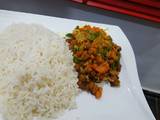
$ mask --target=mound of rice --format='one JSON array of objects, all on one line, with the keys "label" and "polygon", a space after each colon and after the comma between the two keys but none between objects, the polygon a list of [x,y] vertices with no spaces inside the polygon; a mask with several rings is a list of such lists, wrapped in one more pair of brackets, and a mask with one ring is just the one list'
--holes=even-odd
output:
[{"label": "mound of rice", "polygon": [[75,107],[75,98],[78,92],[77,81],[77,74],[74,70],[72,59],[72,55],[69,50],[66,44],[64,39],[60,37],[56,34],[49,30],[39,25],[31,24],[14,24],[10,26],[2,32],[0,34],[0,106],[1,112],[6,120],[31,120],[36,117],[41,119],[46,118],[55,118],[61,114],[67,109],[71,109]]}]

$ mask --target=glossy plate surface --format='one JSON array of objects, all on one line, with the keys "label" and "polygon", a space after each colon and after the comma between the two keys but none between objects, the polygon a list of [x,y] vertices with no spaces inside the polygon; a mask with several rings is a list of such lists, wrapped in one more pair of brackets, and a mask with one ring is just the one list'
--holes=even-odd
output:
[{"label": "glossy plate surface", "polygon": [[4,10],[0,10],[0,30],[3,30],[7,26],[14,23],[33,23],[40,24],[46,27],[59,34],[63,34],[71,31],[78,25],[83,25],[87,24],[96,26],[101,27],[107,30],[111,36],[114,42],[122,47],[121,55],[122,53],[121,62],[122,68],[120,74],[121,86],[118,88],[110,87],[109,85],[105,85],[103,95],[101,99],[97,100],[91,95],[83,91],[76,99],[77,103],[77,109],[66,111],[64,115],[55,120],[113,120],[155,120],[155,119],[147,103],[143,94],[142,89],[140,84],[136,66],[135,57],[131,46],[126,36],[118,26],[103,24],[88,22],[68,19],[38,15],[26,13],[9,11]]}]

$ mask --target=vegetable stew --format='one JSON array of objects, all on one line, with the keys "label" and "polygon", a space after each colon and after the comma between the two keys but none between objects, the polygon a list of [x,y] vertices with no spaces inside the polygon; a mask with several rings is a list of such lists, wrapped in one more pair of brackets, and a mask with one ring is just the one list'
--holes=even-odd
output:
[{"label": "vegetable stew", "polygon": [[93,27],[89,25],[86,25],[82,27],[77,26],[73,31],[74,32],[66,34],[66,40],[69,46],[69,48],[73,53],[73,60],[75,64],[75,68],[78,73],[78,79],[79,79],[77,83],[80,89],[87,91],[94,95],[97,99],[101,97],[102,95],[103,88],[98,85],[98,83],[104,82],[108,83],[112,86],[120,86],[120,82],[118,76],[121,68],[120,61],[121,53],[120,55],[121,47],[114,43],[113,42],[111,37],[102,29],[97,27]]}]

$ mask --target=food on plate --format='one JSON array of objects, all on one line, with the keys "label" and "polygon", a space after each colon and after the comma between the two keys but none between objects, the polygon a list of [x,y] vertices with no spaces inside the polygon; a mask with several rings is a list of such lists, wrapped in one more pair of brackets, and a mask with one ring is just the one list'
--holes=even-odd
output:
[{"label": "food on plate", "polygon": [[74,69],[74,64],[72,60],[72,55],[64,39],[60,37],[56,34],[46,28],[39,25],[31,24],[25,24],[22,23],[18,24],[14,24],[10,26],[3,31],[0,32],[0,106],[1,112],[6,120],[31,120],[34,118],[45,118],[43,119],[52,118],[56,118],[59,114],[63,113],[67,109],[71,109],[75,107],[75,98],[78,92],[77,77],[77,73]]},{"label": "food on plate", "polygon": [[121,53],[120,55],[121,47],[116,44],[113,42],[111,37],[102,29],[97,27],[93,27],[89,25],[86,25],[82,27],[77,26],[73,31],[74,32],[66,34],[67,39],[65,40],[68,42],[69,48],[73,53],[73,60],[75,64],[75,68],[78,73],[78,79],[79,79],[77,83],[80,89],[87,91],[94,95],[96,98],[100,98],[102,95],[102,87],[98,86],[97,82],[98,83],[105,82],[109,82],[111,86],[119,86],[120,84],[119,78],[118,76],[121,68],[120,61]]}]

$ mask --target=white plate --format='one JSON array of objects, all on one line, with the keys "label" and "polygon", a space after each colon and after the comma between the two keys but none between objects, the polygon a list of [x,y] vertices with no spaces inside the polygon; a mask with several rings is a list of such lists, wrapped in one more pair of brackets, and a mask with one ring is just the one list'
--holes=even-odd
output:
[{"label": "white plate", "polygon": [[21,22],[26,23],[35,23],[43,25],[57,33],[63,33],[70,32],[78,25],[83,25],[88,24],[101,27],[108,30],[110,35],[113,39],[113,41],[122,47],[122,52],[121,50],[122,56],[121,60],[122,68],[120,74],[121,85],[120,88],[114,88],[107,85],[104,86],[104,90],[102,98],[100,100],[96,100],[93,96],[85,92],[84,92],[77,97],[77,102],[78,108],[70,111],[66,111],[64,115],[58,118],[57,120],[107,120],[105,119],[112,120],[155,120],[155,119],[149,107],[143,94],[138,75],[137,70],[134,53],[130,44],[127,38],[122,31],[118,26],[102,24],[82,21],[66,19],[62,18],[52,17],[32,14],[16,12],[3,10],[0,10],[0,30],[4,29],[7,26],[13,23],[17,23]]}]

